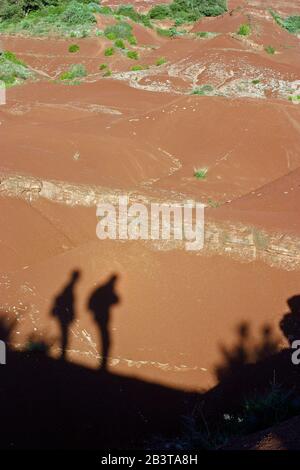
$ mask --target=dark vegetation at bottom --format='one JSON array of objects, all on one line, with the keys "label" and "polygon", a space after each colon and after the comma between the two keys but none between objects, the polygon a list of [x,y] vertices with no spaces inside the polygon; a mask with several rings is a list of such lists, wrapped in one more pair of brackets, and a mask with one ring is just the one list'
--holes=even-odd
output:
[{"label": "dark vegetation at bottom", "polygon": [[[220,448],[236,436],[242,436],[272,426],[300,413],[300,376],[298,366],[292,363],[291,356],[294,350],[290,348],[280,349],[280,341],[269,324],[262,328],[260,341],[253,343],[250,323],[238,324],[235,344],[229,348],[219,345],[224,359],[214,368],[219,384],[204,393],[189,393],[123,375],[111,374],[106,367],[111,344],[110,331],[111,308],[121,300],[116,291],[117,275],[111,276],[107,282],[92,291],[87,304],[99,332],[102,359],[98,371],[70,363],[67,359],[68,331],[76,316],[74,289],[80,278],[80,273],[74,270],[70,279],[54,300],[50,314],[56,316],[61,330],[61,359],[54,359],[47,356],[48,344],[30,341],[26,351],[7,350],[7,365],[0,367],[0,398],[1,402],[0,421],[0,449],[110,449],[172,449],[183,450]],[[300,338],[300,296],[294,296],[288,300],[290,311],[284,315],[280,323],[281,330],[291,345],[294,340]],[[0,325],[0,337],[9,345],[14,324],[6,322],[8,315],[4,313]]]}]

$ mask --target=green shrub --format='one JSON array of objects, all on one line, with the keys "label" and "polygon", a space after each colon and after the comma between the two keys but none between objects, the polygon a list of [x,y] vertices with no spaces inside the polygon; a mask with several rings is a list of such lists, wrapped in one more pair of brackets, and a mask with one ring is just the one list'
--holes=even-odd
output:
[{"label": "green shrub", "polygon": [[96,23],[96,19],[92,12],[87,8],[87,6],[80,3],[76,1],[71,1],[66,7],[65,11],[62,15],[62,22],[69,26],[80,25],[84,23]]},{"label": "green shrub", "polygon": [[254,79],[253,81],[252,79],[252,84],[256,85],[260,83],[260,80],[258,79]]},{"label": "green shrub", "polygon": [[160,20],[165,19],[169,17],[171,13],[170,10],[169,5],[162,4],[160,5],[156,5],[151,8],[149,12],[149,16],[151,19],[155,19]]},{"label": "green shrub", "polygon": [[160,66],[166,63],[167,62],[165,58],[163,57],[159,57],[161,58],[158,58],[155,64],[156,66]]},{"label": "green shrub", "polygon": [[237,33],[238,35],[247,36],[251,33],[251,29],[250,25],[245,23],[246,24],[242,24],[239,29]]},{"label": "green shrub", "polygon": [[70,44],[68,51],[71,53],[75,53],[79,51],[80,49],[80,47],[76,44],[72,44],[71,46]]},{"label": "green shrub", "polygon": [[33,76],[32,72],[28,68],[25,63],[18,59],[15,54],[9,51],[4,51],[0,56],[0,81],[4,83],[8,87],[16,84],[28,79]]},{"label": "green shrub", "polygon": [[99,13],[105,15],[112,15],[113,13],[113,11],[111,7],[107,6],[101,6],[99,10]]},{"label": "green shrub", "polygon": [[120,22],[114,25],[111,25],[105,28],[104,33],[107,38],[112,40],[121,39],[127,39],[132,36],[132,27],[129,23],[120,21]]},{"label": "green shrub", "polygon": [[117,15],[121,15],[129,18],[135,22],[139,22],[141,17],[141,15],[136,11],[132,5],[128,4],[129,5],[123,5],[119,6],[116,12]]},{"label": "green shrub", "polygon": [[104,63],[102,64],[100,64],[99,68],[100,70],[104,70],[108,68],[108,65]]},{"label": "green shrub", "polygon": [[70,81],[75,79],[76,78],[82,78],[86,76],[87,74],[87,72],[85,66],[81,64],[75,64],[71,66],[68,71],[64,72],[60,75],[60,80],[65,81]]},{"label": "green shrub", "polygon": [[[54,33],[66,35],[74,37],[82,37],[88,34],[94,26],[96,21],[93,10],[85,0],[63,0],[59,1],[45,0],[21,0],[17,2],[13,0],[9,0],[9,3],[13,2],[18,4],[19,9],[19,13],[8,18],[3,9],[3,4],[0,0],[0,31],[4,32],[15,33],[20,32],[40,36]],[[25,3],[29,8],[24,7]]]},{"label": "green shrub", "polygon": [[137,52],[135,51],[128,51],[127,53],[127,57],[134,60],[138,60],[139,57]]},{"label": "green shrub", "polygon": [[296,34],[300,32],[300,16],[296,15],[297,16],[290,16],[286,18],[282,18],[279,14],[273,11],[271,11],[271,13],[276,22],[283,28],[292,33]]},{"label": "green shrub", "polygon": [[107,56],[112,56],[115,52],[114,48],[112,47],[108,47],[110,48],[106,48],[104,52],[104,55]]},{"label": "green shrub", "polygon": [[136,37],[132,35],[133,36],[129,36],[127,39],[130,45],[137,45],[137,41]]},{"label": "green shrub", "polygon": [[266,52],[271,55],[274,55],[276,51],[275,48],[269,45],[270,46],[266,46],[265,49]]},{"label": "green shrub", "polygon": [[121,49],[125,49],[125,45],[123,40],[121,39],[117,39],[114,44],[115,44],[116,47]]}]

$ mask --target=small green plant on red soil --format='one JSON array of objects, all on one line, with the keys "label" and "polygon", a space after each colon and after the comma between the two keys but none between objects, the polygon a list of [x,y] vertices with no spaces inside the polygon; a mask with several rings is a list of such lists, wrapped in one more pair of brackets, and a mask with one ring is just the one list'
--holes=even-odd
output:
[{"label": "small green plant on red soil", "polygon": [[68,71],[64,72],[60,75],[60,80],[70,82],[74,80],[74,79],[86,77],[87,73],[85,66],[81,64],[72,64]]},{"label": "small green plant on red soil", "polygon": [[76,44],[72,44],[71,46],[70,44],[68,51],[71,53],[75,53],[79,51],[80,49],[80,47]]},{"label": "small green plant on red soil", "polygon": [[102,71],[108,68],[108,65],[106,63],[102,63],[101,65],[100,63],[99,69]]},{"label": "small green plant on red soil", "polygon": [[242,36],[246,36],[250,35],[251,31],[251,28],[249,24],[245,23],[246,24],[242,24],[238,30],[237,34]]},{"label": "small green plant on red soil", "polygon": [[260,80],[258,79],[254,79],[253,81],[252,79],[252,84],[256,85],[260,83]]},{"label": "small green plant on red soil", "polygon": [[208,205],[212,208],[217,208],[221,205],[220,204],[219,202],[214,200],[210,198],[208,200]]},{"label": "small green plant on red soil", "polygon": [[205,38],[209,37],[209,33],[208,32],[200,31],[195,33],[196,36],[201,38]]},{"label": "small green plant on red soil", "polygon": [[136,45],[137,45],[137,40],[135,36],[132,35],[127,38],[129,44],[133,46]]},{"label": "small green plant on red soil", "polygon": [[107,6],[101,6],[99,12],[100,14],[107,15],[112,15],[113,13],[113,11],[111,7]]},{"label": "small green plant on red soil", "polygon": [[203,85],[199,87],[194,89],[191,94],[195,95],[204,96],[212,93],[214,90],[213,86],[212,86],[208,84],[207,85]]},{"label": "small green plant on red soil", "polygon": [[127,55],[127,57],[134,60],[138,60],[139,58],[138,53],[135,51],[128,51],[126,55]]},{"label": "small green plant on red soil", "polygon": [[123,40],[121,39],[117,39],[114,44],[115,46],[116,47],[121,49],[125,49],[125,44]]},{"label": "small green plant on red soil", "polygon": [[195,168],[194,171],[194,177],[195,175],[196,179],[200,179],[202,180],[206,179],[207,174],[208,172],[208,168],[206,167],[202,167],[204,168]]},{"label": "small green plant on red soil", "polygon": [[29,78],[33,77],[33,73],[31,71],[24,62],[18,59],[15,54],[9,51],[5,51],[0,54],[0,81],[3,82],[6,87],[9,87],[21,83]]},{"label": "small green plant on red soil", "polygon": [[112,47],[108,47],[110,48],[106,48],[104,52],[104,55],[107,57],[114,55],[115,51],[116,50]]},{"label": "small green plant on red soil", "polygon": [[269,45],[265,47],[265,52],[266,52],[271,55],[274,55],[276,51],[276,50],[273,46]]},{"label": "small green plant on red soil", "polygon": [[130,70],[133,71],[140,71],[148,69],[148,66],[140,65],[136,65],[132,66]]},{"label": "small green plant on red soil", "polygon": [[160,66],[166,63],[167,62],[166,58],[162,57],[161,57],[157,59],[155,64],[156,66]]},{"label": "small green plant on red soil", "polygon": [[111,69],[108,68],[103,75],[103,77],[109,77],[113,74],[112,73]]}]

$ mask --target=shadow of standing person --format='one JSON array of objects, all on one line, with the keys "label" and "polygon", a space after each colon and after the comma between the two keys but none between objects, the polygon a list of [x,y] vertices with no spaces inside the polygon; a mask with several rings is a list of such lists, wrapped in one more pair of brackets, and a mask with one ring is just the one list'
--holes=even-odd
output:
[{"label": "shadow of standing person", "polygon": [[75,301],[74,288],[80,277],[80,271],[73,271],[70,280],[59,295],[55,298],[53,306],[51,310],[52,316],[56,317],[59,323],[61,331],[61,358],[65,359],[67,349],[68,345],[69,335],[69,329],[71,324],[75,318],[75,306],[74,308]]},{"label": "shadow of standing person", "polygon": [[112,275],[107,282],[94,290],[91,294],[88,303],[88,309],[93,312],[94,320],[98,327],[100,335],[101,345],[102,345],[101,362],[100,367],[102,371],[106,371],[109,352],[111,344],[111,341],[109,328],[111,312],[111,307],[121,301],[115,291],[115,286],[118,276],[116,275]]},{"label": "shadow of standing person", "polygon": [[300,340],[300,295],[294,295],[287,300],[288,305],[290,309],[290,312],[286,313],[281,320],[279,325],[281,330],[287,339],[291,347],[294,340]]}]

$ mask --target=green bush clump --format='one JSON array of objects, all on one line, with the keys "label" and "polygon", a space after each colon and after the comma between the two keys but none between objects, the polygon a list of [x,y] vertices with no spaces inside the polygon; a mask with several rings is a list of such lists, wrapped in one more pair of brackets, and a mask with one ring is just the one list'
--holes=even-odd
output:
[{"label": "green bush clump", "polygon": [[110,48],[106,48],[104,52],[104,55],[108,57],[108,56],[112,56],[115,52],[114,48],[112,47],[108,47]]},{"label": "green bush clump", "polygon": [[100,70],[104,70],[108,68],[108,65],[104,63],[100,64],[99,68]]},{"label": "green bush clump", "polygon": [[160,19],[158,20],[169,18],[175,21],[180,21],[181,23],[195,21],[204,16],[216,16],[224,13],[227,9],[226,4],[226,0],[173,0],[172,4],[166,5],[164,4],[160,5],[156,5],[151,8],[149,12],[149,17],[152,19]]},{"label": "green bush clump", "polygon": [[68,71],[64,72],[60,75],[60,80],[65,81],[71,81],[77,78],[82,78],[86,76],[87,74],[87,72],[85,66],[81,64],[75,64],[71,66]]},{"label": "green bush clump", "polygon": [[71,53],[75,53],[79,51],[80,49],[80,48],[77,44],[73,44],[69,46],[68,51]]},{"label": "green bush clump", "polygon": [[137,52],[135,51],[128,51],[127,53],[127,57],[134,60],[138,60],[139,57]]},{"label": "green bush clump", "polygon": [[20,83],[25,80],[29,79],[33,75],[24,62],[20,61],[15,55],[15,54],[9,51],[4,51],[0,56],[0,82],[2,82],[8,87]]},{"label": "green bush clump", "polygon": [[[0,0],[0,32],[16,33],[19,32],[40,36],[52,33],[60,34],[75,37],[82,37],[90,33],[96,22],[96,19],[93,12],[95,10],[84,0],[53,0],[4,0],[3,4]],[[9,8],[7,10],[7,4],[9,4]]]},{"label": "green bush clump", "polygon": [[247,36],[251,33],[251,28],[249,24],[245,23],[246,24],[242,24],[239,29],[237,33],[238,35]]},{"label": "green bush clump", "polygon": [[135,46],[133,45],[137,45],[137,41],[136,37],[132,35],[133,36],[128,37],[128,39],[127,39],[129,44]]},{"label": "green bush clump", "polygon": [[283,28],[287,30],[289,32],[295,34],[300,33],[300,17],[299,15],[295,15],[284,18],[283,18],[277,13],[273,11],[271,11],[271,13],[276,22]]},{"label": "green bush clump", "polygon": [[124,49],[125,49],[125,44],[123,40],[121,39],[117,39],[114,44],[117,48]]},{"label": "green bush clump", "polygon": [[105,28],[104,33],[107,38],[111,40],[122,39],[127,39],[132,36],[132,27],[129,23],[121,21],[114,25],[111,25]]},{"label": "green bush clump", "polygon": [[170,10],[169,5],[163,4],[159,5],[157,5],[153,6],[149,12],[149,16],[151,19],[155,19],[159,20],[166,19],[170,14]]}]

